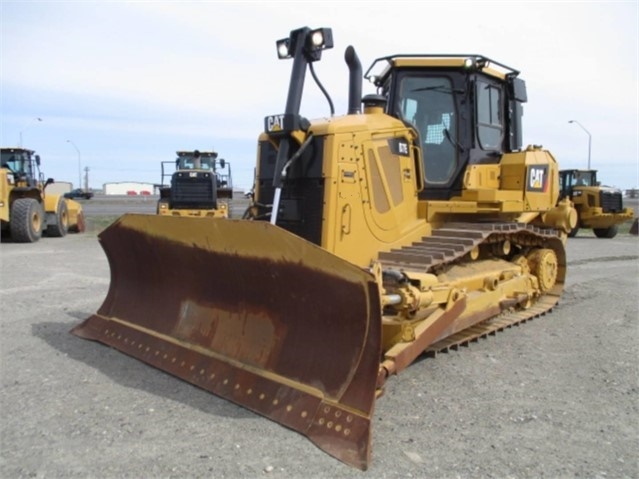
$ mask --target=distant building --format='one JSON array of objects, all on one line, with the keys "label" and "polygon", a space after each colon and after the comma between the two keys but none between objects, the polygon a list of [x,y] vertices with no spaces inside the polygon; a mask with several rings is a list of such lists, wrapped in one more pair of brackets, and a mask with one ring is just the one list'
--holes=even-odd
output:
[{"label": "distant building", "polygon": [[115,183],[105,183],[103,187],[105,195],[151,195],[155,194],[155,185],[151,183],[131,182],[117,182]]},{"label": "distant building", "polygon": [[62,195],[69,192],[73,189],[73,185],[71,182],[59,181],[55,181],[54,183],[47,186],[45,192],[51,194]]}]

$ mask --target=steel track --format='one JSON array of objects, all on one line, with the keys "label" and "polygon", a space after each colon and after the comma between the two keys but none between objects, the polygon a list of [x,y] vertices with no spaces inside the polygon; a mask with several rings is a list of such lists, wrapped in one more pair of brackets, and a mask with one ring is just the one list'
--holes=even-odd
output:
[{"label": "steel track", "polygon": [[563,273],[558,275],[556,285],[533,303],[530,307],[523,309],[506,308],[499,315],[470,327],[438,342],[431,345],[425,350],[425,354],[432,356],[438,353],[456,349],[505,329],[549,313],[558,302],[563,290],[565,271],[565,250],[556,230],[546,229],[520,223],[452,223],[433,231],[432,235],[403,248],[380,253],[379,260],[383,268],[436,274],[449,266],[470,260],[468,255],[477,248],[488,248],[508,240],[512,245],[522,247],[540,247],[551,248],[556,252],[560,269]]}]

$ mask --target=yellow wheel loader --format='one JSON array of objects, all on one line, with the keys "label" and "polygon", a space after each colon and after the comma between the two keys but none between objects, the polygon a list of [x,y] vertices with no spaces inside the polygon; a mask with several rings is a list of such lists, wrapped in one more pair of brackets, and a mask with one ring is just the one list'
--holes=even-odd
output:
[{"label": "yellow wheel loader", "polygon": [[312,66],[333,43],[331,29],[300,28],[276,43],[279,58],[292,58],[292,72],[284,112],[266,117],[258,145],[254,201],[244,218],[195,222],[177,217],[126,214],[99,236],[111,267],[111,284],[101,309],[71,331],[77,336],[102,342],[305,435],[320,448],[349,465],[365,470],[370,462],[372,411],[388,377],[406,368],[422,353],[440,351],[549,312],[561,296],[566,273],[565,239],[576,222],[576,213],[568,201],[559,201],[558,164],[550,153],[539,146],[521,147],[522,103],[526,101],[525,85],[517,71],[480,55],[395,55],[377,59],[365,75],[378,89],[362,98],[362,67],[353,47],[346,48],[345,58],[349,71],[348,112],[335,116],[329,94],[330,117],[309,120],[299,113],[307,70],[325,93]]},{"label": "yellow wheel loader", "polygon": [[623,208],[623,196],[621,190],[607,186],[603,186],[597,181],[597,170],[581,170],[572,169],[560,171],[561,198],[567,198],[572,202],[578,214],[577,225],[569,232],[569,237],[576,236],[580,228],[591,229],[597,238],[614,238],[617,234],[619,224],[632,220],[634,214],[631,208]]},{"label": "yellow wheel loader", "polygon": [[0,218],[3,232],[9,234],[13,242],[36,242],[45,234],[50,237],[63,237],[70,231],[83,233],[85,224],[81,205],[77,202],[55,194],[46,194],[46,187],[55,181],[51,178],[44,180],[44,176],[40,171],[40,155],[34,155],[34,150],[7,147],[0,149]]},{"label": "yellow wheel loader", "polygon": [[[195,151],[178,151],[175,162],[162,162],[162,184],[160,188],[160,197],[157,207],[157,214],[164,216],[175,216],[217,218],[229,218],[229,206],[228,202],[232,200],[233,190],[230,164],[223,159],[217,159],[218,153],[213,151]],[[166,177],[170,177],[170,185],[164,186]],[[172,163],[175,167],[172,173],[168,172]]]}]

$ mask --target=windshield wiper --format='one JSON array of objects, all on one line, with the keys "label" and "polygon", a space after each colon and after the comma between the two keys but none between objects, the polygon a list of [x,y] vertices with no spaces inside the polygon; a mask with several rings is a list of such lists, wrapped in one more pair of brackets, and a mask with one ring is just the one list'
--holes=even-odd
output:
[{"label": "windshield wiper", "polygon": [[452,89],[444,85],[436,85],[434,86],[424,87],[411,90],[411,92],[434,91],[445,93],[449,93],[464,94],[466,90],[460,89]]},{"label": "windshield wiper", "polygon": [[443,128],[443,133],[447,140],[460,151],[464,153],[464,147],[459,144],[456,139],[453,139],[448,128]]}]

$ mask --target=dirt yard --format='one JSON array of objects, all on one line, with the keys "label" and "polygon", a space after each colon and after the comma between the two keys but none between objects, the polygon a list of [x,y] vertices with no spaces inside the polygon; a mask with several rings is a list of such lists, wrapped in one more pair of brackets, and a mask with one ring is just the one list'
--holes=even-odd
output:
[{"label": "dirt yard", "polygon": [[568,278],[564,297],[552,313],[452,352],[420,360],[388,382],[385,395],[376,403],[373,427],[373,462],[367,473],[352,469],[322,452],[301,435],[104,346],[72,336],[69,330],[100,307],[109,285],[109,266],[94,234],[75,235],[28,244],[1,243],[0,327],[1,417],[0,477],[8,478],[134,478],[151,477],[200,478],[351,478],[639,478],[639,239],[624,233],[609,241],[585,234],[568,241]]}]

